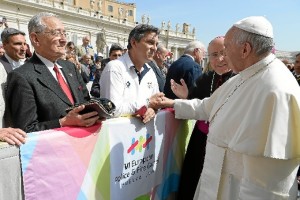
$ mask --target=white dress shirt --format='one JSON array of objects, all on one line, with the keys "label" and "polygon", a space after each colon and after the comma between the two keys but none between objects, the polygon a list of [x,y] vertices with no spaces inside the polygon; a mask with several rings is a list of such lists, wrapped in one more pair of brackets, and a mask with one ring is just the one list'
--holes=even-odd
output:
[{"label": "white dress shirt", "polygon": [[58,63],[54,63],[51,61],[45,58],[37,53],[36,54],[41,61],[46,65],[52,75],[55,79],[55,80],[59,81],[57,79],[56,72],[54,70],[54,64],[56,64],[59,69],[61,74],[67,84],[67,82],[65,78],[63,73],[62,72],[61,68],[62,68]]},{"label": "white dress shirt", "polygon": [[24,61],[23,60],[15,61],[12,59],[6,54],[3,55],[7,58],[8,61],[11,65],[13,70],[19,67],[24,64]]}]

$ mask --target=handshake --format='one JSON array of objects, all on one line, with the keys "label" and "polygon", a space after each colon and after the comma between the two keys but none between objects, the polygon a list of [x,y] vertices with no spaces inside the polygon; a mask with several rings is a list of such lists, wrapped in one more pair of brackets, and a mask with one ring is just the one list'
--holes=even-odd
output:
[{"label": "handshake", "polygon": [[158,93],[156,94],[155,94],[148,99],[148,105],[142,107],[135,112],[135,116],[141,118],[142,122],[145,123],[149,122],[151,120],[155,117],[156,113],[157,110],[161,108],[172,107],[173,107],[174,103],[174,100],[166,98],[164,94],[165,93]]},{"label": "handshake", "polygon": [[149,102],[148,107],[150,107],[154,109],[155,110],[157,110],[161,108],[173,107],[175,101],[172,99],[167,98],[164,93],[160,92],[160,93],[155,94],[149,98]]}]

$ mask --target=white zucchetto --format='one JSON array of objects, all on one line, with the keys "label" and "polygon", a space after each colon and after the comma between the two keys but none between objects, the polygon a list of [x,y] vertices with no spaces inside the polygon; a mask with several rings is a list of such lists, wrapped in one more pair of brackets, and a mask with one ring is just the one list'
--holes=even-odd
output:
[{"label": "white zucchetto", "polygon": [[271,24],[265,17],[261,16],[251,16],[238,21],[233,26],[248,32],[253,33],[267,37],[272,38],[273,38],[273,28]]}]

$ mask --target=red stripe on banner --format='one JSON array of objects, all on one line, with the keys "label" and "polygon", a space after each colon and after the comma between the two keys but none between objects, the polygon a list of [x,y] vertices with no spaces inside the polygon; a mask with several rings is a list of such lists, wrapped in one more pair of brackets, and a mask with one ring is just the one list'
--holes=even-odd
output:
[{"label": "red stripe on banner", "polygon": [[54,130],[62,131],[73,137],[79,138],[83,138],[88,136],[96,132],[98,132],[99,129],[101,129],[102,124],[100,121],[92,126],[88,127],[72,127],[74,126],[67,127],[63,127],[55,129]]},{"label": "red stripe on banner", "polygon": [[138,139],[136,142],[131,145],[127,151],[127,153],[130,153],[138,144]]},{"label": "red stripe on banner", "polygon": [[149,144],[152,139],[152,136],[150,136],[143,145],[143,149],[144,148]]}]

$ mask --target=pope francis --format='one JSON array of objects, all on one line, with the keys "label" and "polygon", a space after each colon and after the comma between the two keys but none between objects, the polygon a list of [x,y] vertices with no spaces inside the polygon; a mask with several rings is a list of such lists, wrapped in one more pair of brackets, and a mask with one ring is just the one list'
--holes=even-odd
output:
[{"label": "pope francis", "polygon": [[[210,123],[204,168],[193,200],[213,200],[217,199],[224,200],[250,200],[297,199],[297,186],[296,175],[299,164],[300,152],[300,89],[294,77],[281,61],[272,54],[273,43],[273,27],[265,17],[259,16],[251,16],[236,22],[226,33],[224,42],[226,55],[225,57],[232,66],[233,70],[237,75],[230,79],[214,92],[211,97],[201,100],[196,99],[190,100],[183,100],[179,99],[173,100],[166,98],[161,92],[151,98],[151,103],[159,107],[174,107],[176,119],[195,119],[206,120]],[[171,87],[178,83],[171,80]]]}]

